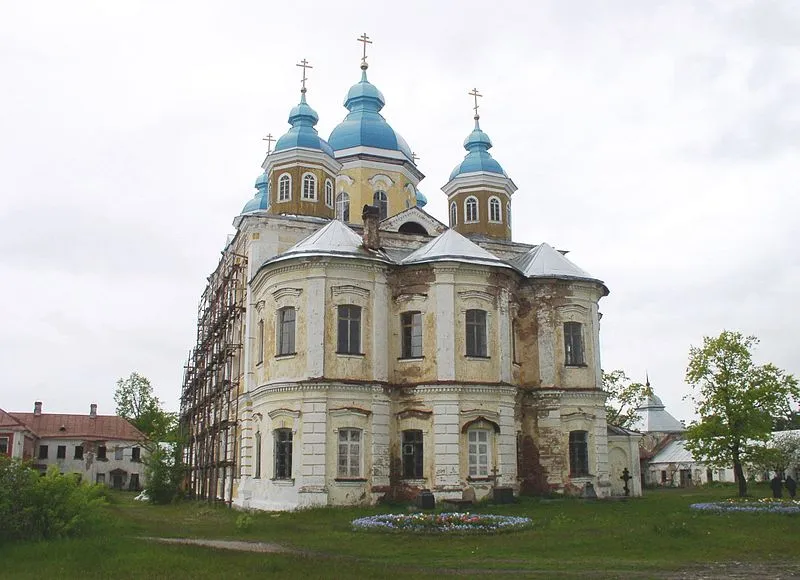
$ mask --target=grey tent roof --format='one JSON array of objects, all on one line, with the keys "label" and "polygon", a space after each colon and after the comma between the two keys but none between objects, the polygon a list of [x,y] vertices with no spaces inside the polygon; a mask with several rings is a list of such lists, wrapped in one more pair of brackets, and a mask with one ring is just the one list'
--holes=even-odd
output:
[{"label": "grey tent roof", "polygon": [[666,411],[663,403],[659,397],[654,394],[648,397],[645,403],[636,410],[639,417],[637,426],[642,432],[677,433],[684,432],[685,428],[681,422],[674,418],[670,413]]},{"label": "grey tent roof", "polygon": [[400,263],[405,265],[410,264],[425,263],[445,261],[453,261],[512,268],[509,264],[479,246],[453,229],[449,229],[443,233],[407,256]]},{"label": "grey tent roof", "polygon": [[685,441],[681,439],[677,439],[670,442],[662,449],[655,454],[649,462],[651,464],[689,464],[697,461],[689,450],[685,446]]},{"label": "grey tent roof", "polygon": [[555,278],[600,281],[573,263],[560,252],[556,250],[546,243],[542,243],[513,260],[512,264],[528,278]]},{"label": "grey tent roof", "polygon": [[384,252],[367,250],[363,245],[362,238],[340,220],[333,220],[319,230],[299,242],[280,255],[266,262],[271,263],[295,257],[328,256],[357,257],[389,262],[390,260]]}]

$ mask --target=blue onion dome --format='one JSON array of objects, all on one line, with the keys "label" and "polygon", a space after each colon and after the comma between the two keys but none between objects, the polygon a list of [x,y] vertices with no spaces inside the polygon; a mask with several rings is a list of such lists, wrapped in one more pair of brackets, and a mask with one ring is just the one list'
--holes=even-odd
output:
[{"label": "blue onion dome", "polygon": [[464,147],[468,152],[463,161],[455,167],[450,176],[451,180],[459,175],[474,172],[484,172],[497,173],[507,177],[505,172],[500,165],[491,155],[488,151],[492,146],[491,138],[479,127],[479,117],[475,116],[475,128],[464,141]]},{"label": "blue onion dome", "polygon": [[328,140],[332,148],[337,151],[359,146],[363,146],[402,152],[412,162],[412,151],[401,135],[392,129],[380,112],[386,103],[382,93],[367,80],[366,63],[362,63],[362,75],[361,80],[350,88],[344,102],[344,106],[348,109],[349,113],[341,123],[334,128]]},{"label": "blue onion dome", "polygon": [[426,206],[428,202],[428,201],[425,195],[417,189],[415,192],[416,202],[416,206],[422,208]]},{"label": "blue onion dome", "polygon": [[255,183],[257,191],[254,197],[248,201],[240,213],[244,214],[255,211],[264,210],[269,209],[269,179],[266,173],[260,174]]},{"label": "blue onion dome", "polygon": [[319,150],[333,157],[333,149],[324,139],[320,138],[315,127],[319,119],[317,113],[306,103],[305,90],[301,90],[301,102],[291,110],[288,121],[291,125],[290,130],[277,141],[274,151],[276,152],[298,147]]}]

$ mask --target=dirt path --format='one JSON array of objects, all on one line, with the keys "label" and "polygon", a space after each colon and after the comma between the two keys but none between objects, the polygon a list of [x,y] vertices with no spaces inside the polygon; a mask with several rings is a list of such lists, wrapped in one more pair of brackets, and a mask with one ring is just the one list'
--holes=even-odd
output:
[{"label": "dirt path", "polygon": [[[733,580],[742,580],[756,578],[768,578],[772,580],[800,579],[800,564],[795,563],[774,561],[775,562],[714,562],[703,565],[691,566],[677,570],[631,572],[630,570],[597,570],[580,572],[580,578],[602,579],[606,578],[629,579],[651,578],[657,580],[714,580],[718,579]],[[190,545],[245,552],[293,554],[309,556],[332,557],[327,554],[317,554],[273,543],[226,540],[144,537],[140,539],[168,544]],[[517,570],[452,569],[411,568],[407,571],[432,572],[444,575],[469,576],[486,576],[490,575],[550,578],[557,572],[550,570],[521,569]],[[559,577],[571,577],[569,573],[558,572]]]}]

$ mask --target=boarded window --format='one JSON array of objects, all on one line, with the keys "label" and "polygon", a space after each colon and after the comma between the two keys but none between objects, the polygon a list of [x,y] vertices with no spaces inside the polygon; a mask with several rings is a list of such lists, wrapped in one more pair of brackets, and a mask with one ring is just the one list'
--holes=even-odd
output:
[{"label": "boarded window", "polygon": [[339,431],[338,442],[338,452],[337,473],[338,477],[345,478],[360,477],[361,471],[360,467],[361,461],[361,430],[357,429],[343,429]]},{"label": "boarded window", "polygon": [[571,431],[569,435],[569,447],[570,475],[574,477],[589,476],[588,446],[588,431]]},{"label": "boarded window", "polygon": [[420,479],[424,477],[423,472],[423,434],[421,430],[404,430],[402,433],[402,449],[403,477],[407,479]]},{"label": "boarded window", "polygon": [[585,364],[584,355],[584,348],[582,328],[582,324],[577,322],[565,322],[564,327],[565,355],[565,364],[568,366],[581,366]]},{"label": "boarded window", "polygon": [[401,317],[402,335],[402,358],[417,358],[423,356],[422,343],[422,312],[414,311],[402,313]]},{"label": "boarded window", "polygon": [[487,314],[485,310],[471,309],[466,311],[466,355],[476,357],[487,357],[488,353],[487,344]]},{"label": "boarded window", "polygon": [[292,475],[292,456],[293,434],[291,429],[278,429],[274,431],[275,441],[275,479],[291,479]]}]

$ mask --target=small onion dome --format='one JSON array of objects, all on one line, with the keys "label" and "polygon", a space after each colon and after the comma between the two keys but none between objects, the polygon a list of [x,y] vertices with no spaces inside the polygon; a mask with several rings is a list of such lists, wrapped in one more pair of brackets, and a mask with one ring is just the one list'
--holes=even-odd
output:
[{"label": "small onion dome", "polygon": [[451,180],[457,176],[463,174],[475,172],[484,172],[497,173],[507,177],[505,172],[500,165],[491,155],[488,151],[492,146],[491,140],[487,134],[480,129],[479,122],[477,118],[475,120],[475,128],[464,141],[464,147],[468,152],[463,161],[455,167],[450,176]]},{"label": "small onion dome", "polygon": [[254,211],[265,210],[269,208],[269,180],[266,173],[262,173],[256,180],[255,185],[257,191],[254,197],[246,203],[241,213],[242,214],[250,213]]},{"label": "small onion dome", "polygon": [[422,192],[417,189],[415,192],[416,202],[416,206],[421,208],[426,206],[428,202],[427,198],[426,197]]},{"label": "small onion dome", "polygon": [[319,119],[317,114],[306,102],[305,93],[301,93],[300,103],[291,110],[288,121],[291,125],[289,131],[277,140],[274,151],[276,152],[298,147],[319,150],[333,157],[333,149],[324,139],[320,138],[315,127]]},{"label": "small onion dome", "polygon": [[366,69],[362,67],[362,76],[361,81],[350,88],[344,103],[349,112],[343,121],[334,128],[329,138],[330,146],[337,151],[362,146],[402,152],[411,162],[412,158],[411,149],[401,135],[392,129],[383,116],[378,112],[385,106],[385,100],[382,93],[367,80]]}]

